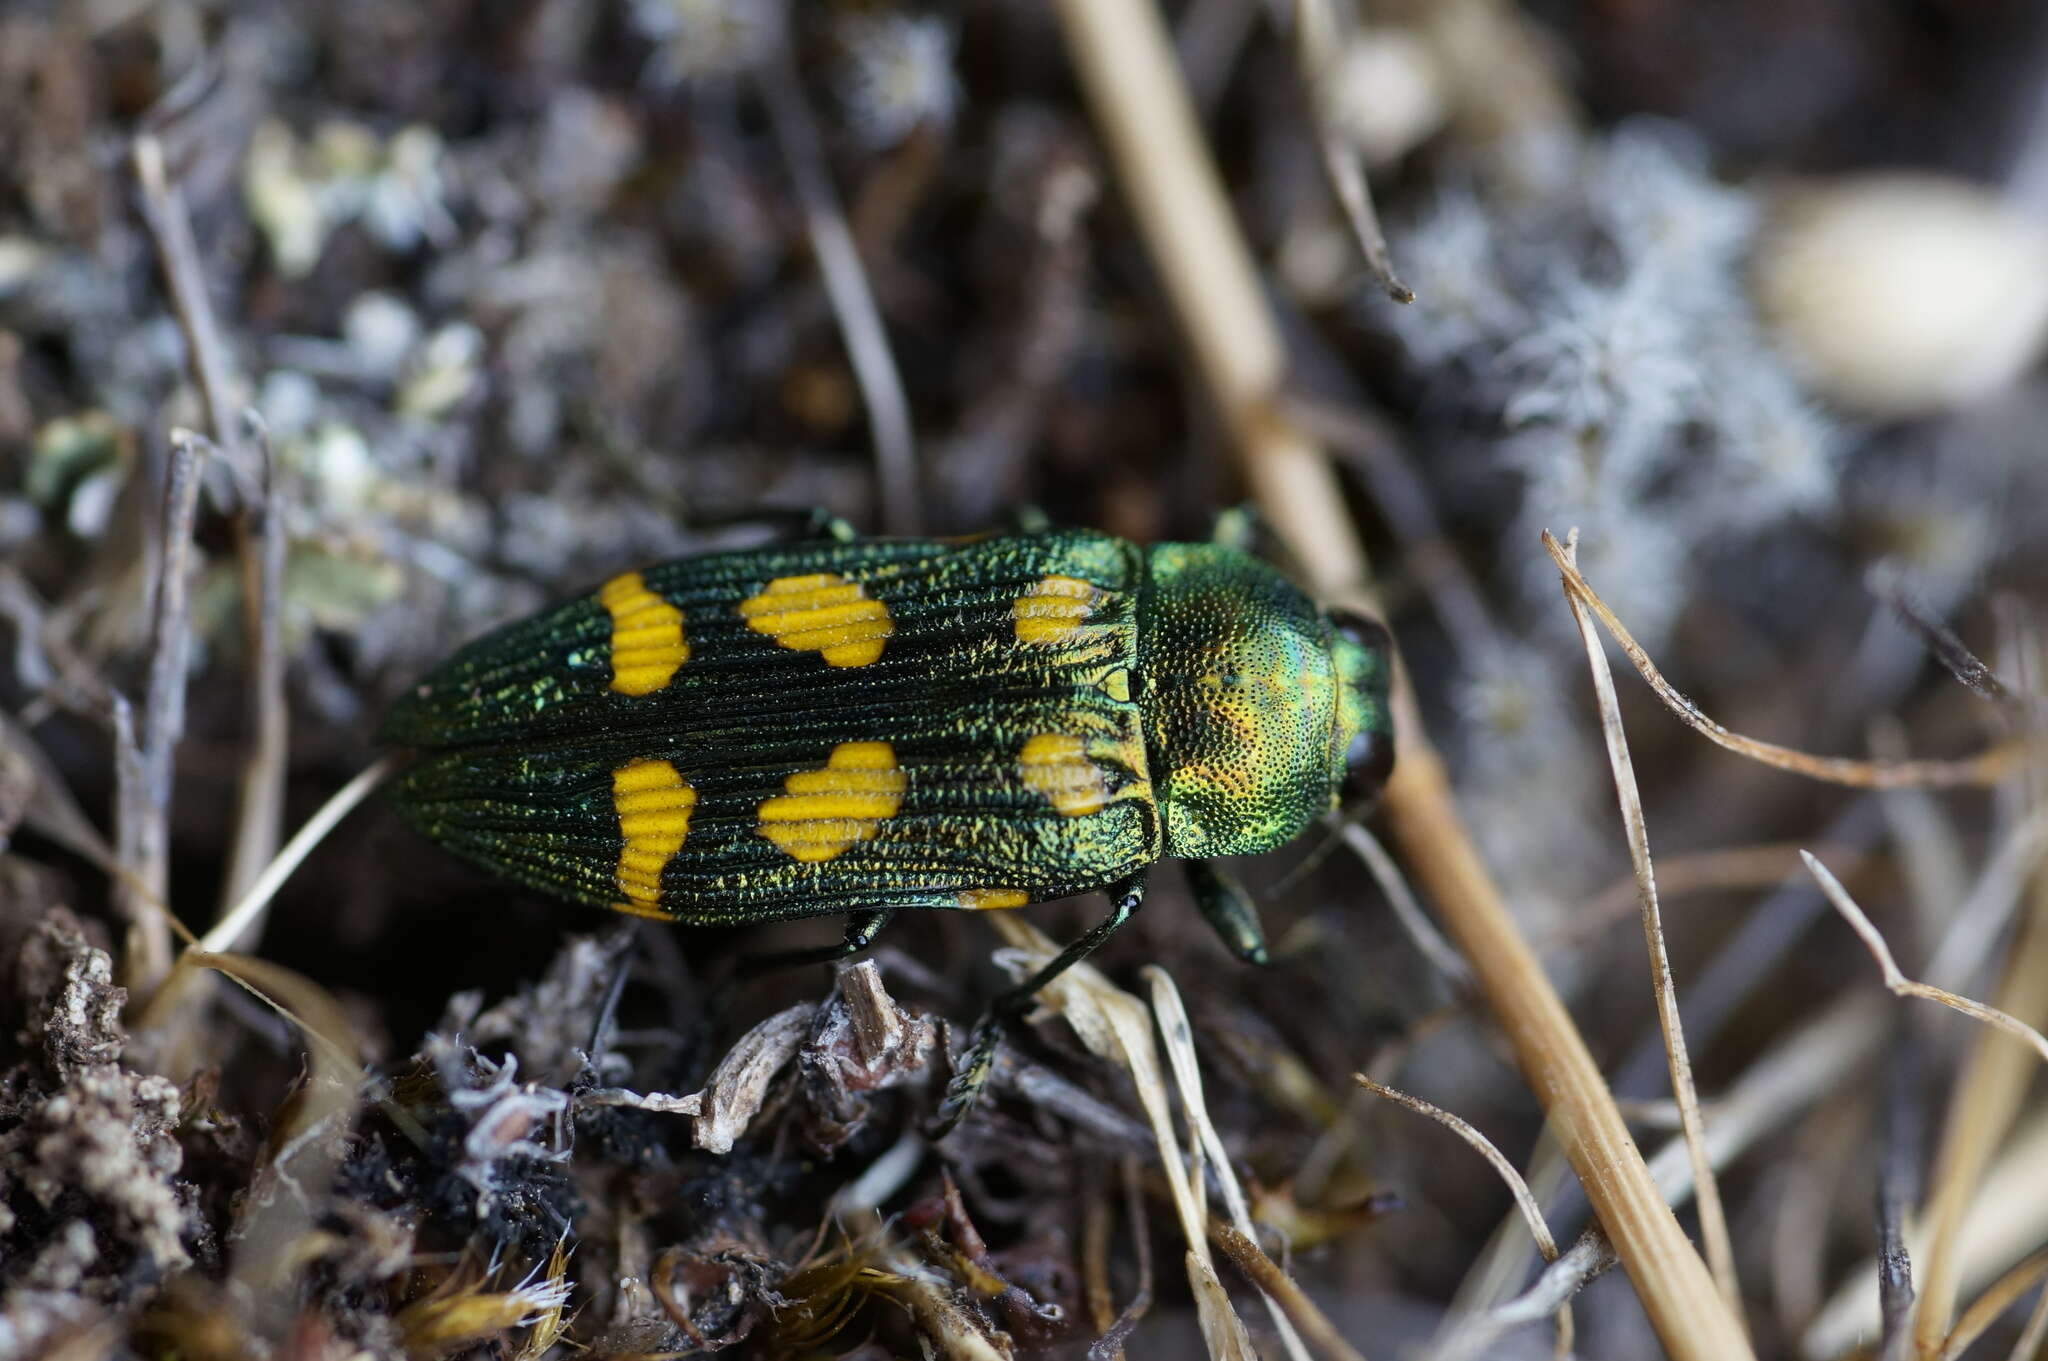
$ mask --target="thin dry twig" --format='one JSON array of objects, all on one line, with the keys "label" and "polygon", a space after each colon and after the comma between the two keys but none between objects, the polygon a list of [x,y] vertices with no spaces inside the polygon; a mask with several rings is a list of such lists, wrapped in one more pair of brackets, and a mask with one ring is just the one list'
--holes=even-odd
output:
[{"label": "thin dry twig", "polygon": [[1340,43],[1338,17],[1329,0],[1294,0],[1295,56],[1307,90],[1316,138],[1326,177],[1341,207],[1370,275],[1394,302],[1412,304],[1416,295],[1396,276],[1359,153],[1339,134],[1330,115],[1326,76]]},{"label": "thin dry twig", "polygon": [[1463,1140],[1491,1164],[1511,1193],[1537,1247],[1546,1262],[1555,1261],[1560,1252],[1533,1194],[1517,1169],[1484,1134],[1461,1117],[1421,1098],[1376,1081],[1363,1073],[1354,1073],[1352,1080],[1362,1088],[1438,1122]]},{"label": "thin dry twig", "polygon": [[[1508,1188],[1546,1264],[1558,1260],[1559,1250],[1535,1197],[1517,1169],[1482,1132],[1461,1117],[1423,1099],[1378,1082],[1363,1073],[1354,1073],[1354,1082],[1367,1091],[1397,1103],[1438,1122],[1458,1136],[1488,1161]],[[1575,1330],[1568,1299],[1556,1309],[1557,1353],[1561,1356],[1570,1354]]]},{"label": "thin dry twig", "polygon": [[[251,409],[243,418],[252,425],[257,453],[256,497],[242,506],[237,527],[249,672],[247,710],[250,740],[239,782],[235,831],[222,891],[223,911],[240,898],[276,853],[281,840],[289,746],[285,653],[283,639],[283,583],[286,553],[283,508],[280,504],[275,455],[261,418]],[[233,948],[252,949],[261,927],[259,916]]]},{"label": "thin dry twig", "polygon": [[2040,1355],[2044,1342],[2048,1342],[2048,1291],[2044,1291],[2038,1298],[2025,1326],[2010,1352],[2008,1361],[2035,1361]]},{"label": "thin dry twig", "polygon": [[1731,732],[1703,712],[1668,681],[1633,636],[1567,558],[1566,550],[1547,530],[1542,542],[1564,576],[1567,593],[1594,613],[1653,690],[1676,715],[1715,744],[1760,763],[1825,782],[1863,788],[1952,787],[1995,784],[2014,773],[2029,751],[2026,741],[2006,742],[1974,757],[1957,760],[1909,760],[1886,762],[1819,756]]},{"label": "thin dry twig", "polygon": [[1210,1236],[1248,1278],[1281,1308],[1318,1352],[1334,1361],[1366,1361],[1362,1354],[1346,1341],[1320,1309],[1254,1241],[1234,1225],[1218,1222],[1211,1225]]},{"label": "thin dry twig", "polygon": [[[131,925],[135,947],[128,969],[131,986],[145,992],[155,989],[171,967],[168,926],[158,909],[168,898],[168,827],[175,749],[183,729],[189,630],[190,549],[200,487],[199,461],[206,443],[191,431],[173,430],[160,527],[150,647],[150,662],[142,725],[136,739],[131,798],[121,800],[124,823],[118,837],[134,881],[123,883],[118,898]],[[117,735],[124,714],[117,711]],[[117,767],[125,762],[117,751]]]},{"label": "thin dry twig", "polygon": [[1914,997],[1938,1003],[2002,1031],[2030,1045],[2044,1062],[2048,1062],[2048,1036],[2004,1011],[1953,992],[1908,978],[1897,964],[1883,936],[1832,873],[1813,856],[1802,851],[1802,857],[1829,900],[1863,942],[1881,968],[1887,988],[1896,995]]},{"label": "thin dry twig", "polygon": [[864,400],[874,447],[883,528],[890,534],[912,534],[919,526],[917,471],[909,407],[880,311],[828,171],[815,118],[787,51],[777,51],[755,73],[774,134],[788,166],[814,254]]},{"label": "thin dry twig", "polygon": [[1472,978],[1470,967],[1428,918],[1393,858],[1367,828],[1354,823],[1345,825],[1342,831],[1343,840],[1365,863],[1402,926],[1418,949],[1452,986],[1462,989],[1471,986]]},{"label": "thin dry twig", "polygon": [[[1059,0],[1057,9],[1080,80],[1196,362],[1206,393],[1220,412],[1247,482],[1264,512],[1295,553],[1313,587],[1334,601],[1362,601],[1365,558],[1325,453],[1288,419],[1283,403],[1284,353],[1255,268],[1202,137],[1157,9],[1149,0]],[[1383,806],[1422,886],[1431,893],[1517,1052],[1534,1091],[1561,1131],[1574,1166],[1615,1241],[1660,1338],[1679,1361],[1730,1361],[1753,1353],[1702,1261],[1659,1195],[1587,1047],[1503,900],[1455,805],[1441,760],[1427,742],[1412,691],[1397,666],[1394,708],[1402,749]]]},{"label": "thin dry twig", "polygon": [[[1987,1033],[1978,1037],[1951,1092],[1922,1219],[1927,1241],[1914,1337],[1924,1352],[1933,1350],[1947,1330],[1961,1285],[1963,1223],[1990,1161],[2012,1126],[2036,1073],[2026,1051]],[[2036,808],[1994,853],[1927,968],[1934,983],[1962,985],[1997,938],[1997,925],[2020,899],[2028,873],[2033,886],[2031,909],[2011,945],[1996,997],[1998,1011],[2035,1026],[2048,1022],[2048,878],[2038,869],[2041,835],[2048,808]]]},{"label": "thin dry twig", "polygon": [[1141,1169],[1136,1155],[1127,1155],[1119,1162],[1119,1174],[1124,1196],[1125,1213],[1131,1224],[1138,1274],[1138,1286],[1126,1307],[1087,1350],[1088,1361],[1123,1361],[1125,1340],[1150,1309],[1153,1299],[1154,1268]]},{"label": "thin dry twig", "polygon": [[1912,1256],[1906,1240],[1907,1211],[1914,1198],[1914,1184],[1919,1164],[1918,1116],[1914,1102],[1918,1050],[1910,1030],[1894,1024],[1894,1061],[1886,1066],[1882,1146],[1875,1198],[1878,1249],[1881,1328],[1880,1361],[1910,1361],[1913,1339],[1912,1316],[1915,1297]]},{"label": "thin dry twig", "polygon": [[239,897],[276,852],[281,833],[288,742],[281,618],[285,547],[282,519],[275,501],[274,457],[257,418],[259,466],[249,470],[232,404],[229,357],[207,294],[204,274],[183,196],[167,176],[162,143],[153,132],[136,137],[131,149],[143,216],[155,240],[173,311],[185,341],[188,363],[213,437],[242,495],[236,528],[250,669],[248,709],[251,740],[240,783],[235,833],[223,889],[223,906]]},{"label": "thin dry twig", "polygon": [[1287,396],[1284,410],[1309,436],[1322,441],[1359,476],[1399,542],[1402,574],[1426,596],[1464,665],[1475,668],[1501,655],[1509,645],[1507,635],[1493,617],[1478,583],[1451,540],[1424,484],[1388,420],[1354,401],[1340,403],[1295,393]]},{"label": "thin dry twig", "polygon": [[1921,638],[1928,651],[1961,684],[1987,700],[2005,706],[2022,709],[2035,708],[2037,701],[2015,694],[2005,686],[1991,666],[1975,655],[1918,594],[1895,563],[1879,562],[1865,576],[1866,588],[1885,602]]},{"label": "thin dry twig", "polygon": [[[1937,1361],[1955,1361],[2009,1308],[2048,1276],[2048,1247],[2029,1255],[2002,1275],[1988,1287],[1964,1310],[1940,1348]],[[2030,1352],[2015,1352],[2023,1356],[2034,1355]]]},{"label": "thin dry twig", "polygon": [[[263,911],[276,892],[331,829],[402,765],[403,756],[393,752],[372,763],[328,799],[301,827],[262,872],[239,901],[219,918],[187,952],[222,953],[243,935],[251,919]],[[175,972],[144,1001],[137,1024],[141,1029],[157,1022],[174,999],[180,974]]]},{"label": "thin dry twig", "polygon": [[[1586,650],[1604,736],[1627,838],[1650,963],[1653,991],[1667,1056],[1670,1078],[1693,1171],[1697,1204],[1708,1260],[1731,1310],[1740,1316],[1741,1296],[1731,1238],[1706,1147],[1706,1139],[1661,922],[1655,873],[1648,842],[1646,822],[1611,672],[1591,617],[1569,588],[1564,593]],[[1577,534],[1573,530],[1565,550],[1567,563],[1575,566]]]}]

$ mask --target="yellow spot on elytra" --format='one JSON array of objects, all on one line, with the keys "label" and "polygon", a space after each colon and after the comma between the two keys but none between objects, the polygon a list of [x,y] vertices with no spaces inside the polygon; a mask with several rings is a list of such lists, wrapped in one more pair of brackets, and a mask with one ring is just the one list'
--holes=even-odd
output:
[{"label": "yellow spot on elytra", "polygon": [[682,611],[648,589],[640,573],[628,572],[612,579],[598,592],[598,599],[611,616],[611,689],[630,695],[645,695],[665,687],[691,654],[684,632]]},{"label": "yellow spot on elytra", "polygon": [[1069,734],[1040,734],[1029,739],[1020,751],[1019,765],[1024,784],[1047,799],[1058,813],[1068,817],[1079,817],[1096,812],[1106,805],[1111,795],[1103,771],[1087,756],[1083,739]]},{"label": "yellow spot on elytra", "polygon": [[786,793],[765,799],[758,809],[759,832],[796,860],[809,863],[828,861],[875,835],[881,823],[899,811],[907,784],[907,774],[897,765],[892,746],[885,742],[849,742],[836,745],[823,769],[793,772],[785,781]]},{"label": "yellow spot on elytra", "polygon": [[697,795],[671,762],[650,759],[631,762],[613,772],[614,803],[623,843],[615,879],[627,901],[615,905],[621,909],[646,915],[665,915],[659,909],[661,871],[685,843]]},{"label": "yellow spot on elytra", "polygon": [[752,630],[770,636],[785,649],[820,652],[827,664],[836,667],[856,667],[871,664],[881,656],[885,641],[893,632],[893,622],[884,604],[866,595],[861,586],[830,572],[773,579],[759,593],[739,603],[738,612]]},{"label": "yellow spot on elytra", "polygon": [[1048,575],[1013,602],[1012,611],[1016,636],[1020,642],[1032,645],[1055,645],[1072,641],[1079,635],[1102,592],[1094,584],[1072,577]]},{"label": "yellow spot on elytra", "polygon": [[1005,889],[970,889],[959,892],[957,900],[960,908],[972,911],[1012,909],[1026,905],[1029,901],[1028,894],[1021,890]]}]

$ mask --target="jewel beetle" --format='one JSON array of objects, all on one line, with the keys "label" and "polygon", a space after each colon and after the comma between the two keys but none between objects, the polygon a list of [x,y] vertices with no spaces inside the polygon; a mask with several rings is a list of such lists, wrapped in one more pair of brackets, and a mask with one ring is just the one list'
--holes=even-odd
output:
[{"label": "jewel beetle", "polygon": [[400,816],[429,839],[510,879],[565,900],[692,924],[727,925],[844,913],[844,942],[803,956],[824,960],[865,948],[898,910],[1008,908],[1101,890],[1112,902],[1108,917],[990,1007],[948,1092],[941,1123],[956,1122],[984,1081],[1003,1029],[1043,985],[1096,948],[1140,907],[1149,868],[1164,857],[1187,859],[1196,904],[1240,956],[1260,962],[1265,950],[1249,901],[1205,861],[1278,849],[1326,813],[1376,792],[1392,767],[1388,638],[1375,621],[1318,608],[1273,566],[1225,542],[1138,544],[1099,532],[1064,530],[965,539],[857,539],[841,521],[806,539],[676,560],[615,576],[592,593],[503,628],[461,649],[394,704],[382,736],[415,756],[393,787]]}]

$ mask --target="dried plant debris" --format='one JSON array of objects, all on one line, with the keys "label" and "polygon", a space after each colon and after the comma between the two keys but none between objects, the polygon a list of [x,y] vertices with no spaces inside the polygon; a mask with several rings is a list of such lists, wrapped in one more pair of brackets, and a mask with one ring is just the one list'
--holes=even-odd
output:
[{"label": "dried plant debris", "polygon": [[0,1075],[0,1348],[0,1355],[29,1355],[52,1339],[145,1298],[166,1278],[215,1251],[212,1236],[198,1210],[198,1190],[180,1175],[185,1155],[176,1136],[185,1100],[174,1082],[123,1067],[125,990],[114,985],[108,951],[91,944],[85,927],[69,913],[55,908],[30,930],[11,963],[10,993],[22,1004],[12,1019],[31,1055]]},{"label": "dried plant debris", "polygon": [[[1698,1174],[1719,1186],[1736,1306],[1757,1357],[2025,1352],[2038,1343],[2044,1127],[2027,1042],[1890,1000],[1824,886],[1912,983],[2042,1032],[2048,898],[2039,752],[2048,551],[2048,148],[2037,6],[1605,6],[1506,0],[985,0],[651,0],[487,6],[379,0],[0,6],[0,768],[0,1357],[750,1358],[1549,1355],[1560,1308],[1586,1361],[1647,1355],[1643,1315],[1555,1153],[1544,1100],[1507,1064],[1487,979],[1424,919],[1456,925],[1395,797],[1287,856],[1229,866],[1261,909],[1273,964],[1253,970],[1218,951],[1163,866],[1148,910],[1006,1041],[974,1116],[941,1141],[931,1121],[973,1018],[1016,963],[1086,929],[1099,903],[902,916],[866,964],[748,974],[739,956],[832,938],[837,922],[698,931],[563,912],[449,863],[368,801],[289,871],[259,930],[218,920],[286,827],[382,764],[372,736],[388,702],[459,642],[642,562],[763,541],[794,507],[949,536],[1050,520],[1146,540],[1203,538],[1221,507],[1252,498],[1304,573],[1362,560],[1465,825],[1691,1232]],[[1079,76],[1078,17],[1163,20],[1199,117],[1182,155],[1134,167]],[[1263,313],[1209,335],[1178,307],[1215,269],[1159,251],[1141,205],[1193,149],[1214,159],[1225,195],[1184,220],[1242,235]],[[1659,885],[1665,992],[1613,902],[1631,894],[1598,717],[1622,729]],[[1303,536],[1281,472],[1238,458],[1279,424],[1351,454],[1362,475]],[[1545,1267],[1502,1186],[1434,1130],[1356,1092],[1358,1071],[1484,1135],[1567,1246]],[[1693,1154],[1668,1128],[1659,994],[1682,1015],[1698,1101]],[[1571,603],[1592,609],[1656,691],[1624,672],[1596,716]],[[1257,392],[1209,390],[1214,346],[1260,346]],[[1880,1312],[1875,1258],[1904,1246],[1917,1299]],[[239,936],[155,987],[183,935]],[[1579,530],[1567,601],[1540,535]],[[1387,301],[1370,209],[1411,304]]]}]

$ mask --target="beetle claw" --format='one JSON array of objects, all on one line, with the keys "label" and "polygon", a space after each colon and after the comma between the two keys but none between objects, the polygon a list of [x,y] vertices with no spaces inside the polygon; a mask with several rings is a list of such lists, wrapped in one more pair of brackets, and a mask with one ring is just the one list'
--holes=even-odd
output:
[{"label": "beetle claw", "polygon": [[979,1020],[970,1033],[968,1047],[949,1082],[935,1119],[932,1138],[943,1138],[959,1124],[973,1107],[992,1072],[1005,1027],[996,1015],[988,1015]]}]

